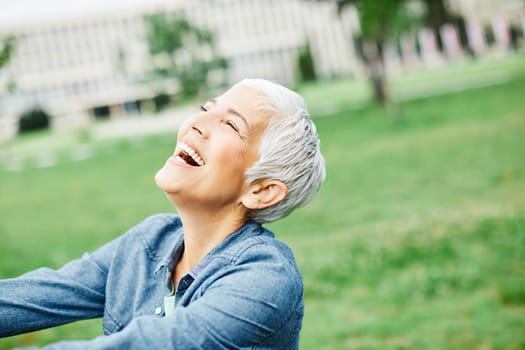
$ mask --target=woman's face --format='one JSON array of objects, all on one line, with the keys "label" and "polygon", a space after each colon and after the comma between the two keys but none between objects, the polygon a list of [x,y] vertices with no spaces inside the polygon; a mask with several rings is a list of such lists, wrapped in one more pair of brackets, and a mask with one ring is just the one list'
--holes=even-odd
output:
[{"label": "woman's face", "polygon": [[245,171],[258,160],[260,139],[269,121],[256,107],[261,95],[254,90],[244,87],[234,87],[219,97],[209,100],[196,115],[186,121],[179,130],[177,144],[173,154],[155,176],[157,186],[163,190],[177,207],[218,210],[238,205],[241,195],[246,191]]}]

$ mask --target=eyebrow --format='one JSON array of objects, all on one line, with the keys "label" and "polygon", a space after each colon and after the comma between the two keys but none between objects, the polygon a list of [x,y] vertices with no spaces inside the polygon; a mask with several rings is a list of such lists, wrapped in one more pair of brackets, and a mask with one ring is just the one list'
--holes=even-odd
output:
[{"label": "eyebrow", "polygon": [[[232,114],[238,117],[243,120],[247,127],[249,127],[249,122],[248,124],[247,120],[241,113],[231,107],[227,109],[227,113],[230,114]],[[217,99],[215,98],[213,98],[207,101],[210,102],[214,104],[217,104]]]}]

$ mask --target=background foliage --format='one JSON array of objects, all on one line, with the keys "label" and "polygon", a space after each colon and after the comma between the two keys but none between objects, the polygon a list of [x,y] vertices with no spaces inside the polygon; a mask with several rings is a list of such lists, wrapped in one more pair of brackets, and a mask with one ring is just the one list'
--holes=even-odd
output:
[{"label": "background foliage", "polygon": [[158,13],[146,17],[147,35],[147,41],[154,69],[154,73],[164,78],[176,78],[183,98],[196,96],[202,87],[212,84],[216,85],[223,82],[209,82],[208,77],[209,73],[213,71],[223,71],[226,67],[226,60],[217,53],[213,34],[209,31],[199,28],[190,22],[179,12],[172,14]]}]

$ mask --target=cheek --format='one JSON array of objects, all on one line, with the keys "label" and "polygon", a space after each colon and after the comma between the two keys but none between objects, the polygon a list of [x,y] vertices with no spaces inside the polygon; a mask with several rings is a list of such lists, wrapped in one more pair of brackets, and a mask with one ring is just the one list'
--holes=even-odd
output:
[{"label": "cheek", "polygon": [[245,149],[237,143],[234,139],[228,138],[224,138],[220,140],[218,138],[214,144],[209,146],[216,151],[213,157],[217,163],[213,164],[217,167],[218,172],[222,178],[232,180],[233,178],[237,178],[244,175],[247,168],[247,155]]},{"label": "cheek", "polygon": [[220,140],[217,140],[221,147],[222,151],[220,155],[221,161],[226,161],[231,164],[240,164],[245,163],[248,155],[246,145],[236,136],[228,136],[230,137],[225,137]]},{"label": "cheek", "polygon": [[232,157],[233,157],[239,161],[241,163],[246,163],[246,159],[249,158],[249,155],[246,148],[242,146],[240,146],[232,150]]}]

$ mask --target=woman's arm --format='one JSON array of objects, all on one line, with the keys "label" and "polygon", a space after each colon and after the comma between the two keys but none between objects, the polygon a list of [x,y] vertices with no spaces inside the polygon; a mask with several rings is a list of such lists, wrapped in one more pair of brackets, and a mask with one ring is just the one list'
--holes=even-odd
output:
[{"label": "woman's arm", "polygon": [[101,317],[104,311],[105,289],[107,273],[113,252],[118,243],[118,239],[109,243],[91,254],[86,253],[79,259],[71,262],[57,270],[42,268],[25,274],[16,278],[0,280],[0,337],[5,337],[55,326],[79,320],[92,318]]},{"label": "woman's arm", "polygon": [[249,348],[282,349],[297,349],[297,342],[303,314],[302,285],[301,275],[282,259],[276,258],[276,247],[262,247],[243,255],[236,264],[225,270],[223,274],[217,277],[200,298],[184,307],[177,307],[173,315],[164,318],[152,315],[135,317],[122,331],[106,336],[101,336],[89,341],[64,341],[44,347],[48,350],[81,349],[101,350],[106,349],[230,349]]}]

